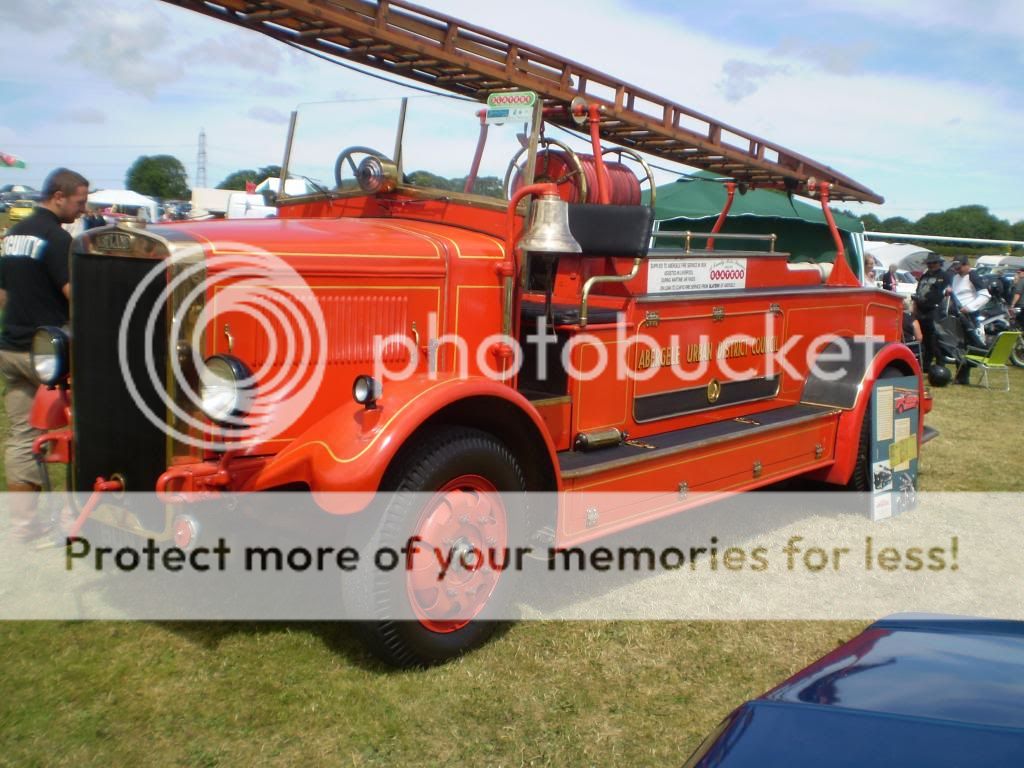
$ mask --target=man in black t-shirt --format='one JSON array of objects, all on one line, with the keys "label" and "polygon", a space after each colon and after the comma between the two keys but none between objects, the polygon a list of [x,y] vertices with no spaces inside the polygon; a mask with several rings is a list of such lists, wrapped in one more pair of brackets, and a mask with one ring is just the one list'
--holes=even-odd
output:
[{"label": "man in black t-shirt", "polygon": [[36,496],[42,479],[31,452],[33,441],[40,432],[29,425],[28,418],[38,384],[31,363],[29,352],[34,331],[42,325],[65,326],[69,318],[69,260],[71,237],[60,225],[74,222],[84,211],[88,192],[88,181],[78,173],[60,167],[47,177],[42,193],[42,201],[30,216],[11,227],[0,246],[0,301],[4,314],[3,330],[0,334],[0,373],[6,381],[4,404],[9,423],[5,441],[5,468],[12,527],[16,537],[29,540],[45,532],[45,527],[35,517]]},{"label": "man in black t-shirt", "polygon": [[922,369],[927,373],[934,358],[939,356],[935,333],[935,323],[941,312],[940,307],[949,287],[949,283],[946,275],[941,268],[942,260],[938,254],[929,253],[926,262],[927,270],[919,279],[913,298],[915,312],[923,333],[922,350]]}]

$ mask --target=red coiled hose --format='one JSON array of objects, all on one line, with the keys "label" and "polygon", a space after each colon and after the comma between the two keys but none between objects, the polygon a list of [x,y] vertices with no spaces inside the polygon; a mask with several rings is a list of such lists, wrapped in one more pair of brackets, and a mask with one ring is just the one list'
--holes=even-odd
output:
[{"label": "red coiled hose", "polygon": [[[538,153],[536,166],[535,183],[553,183],[565,179],[557,185],[560,197],[568,202],[583,202],[594,203],[598,202],[598,186],[596,160],[593,155],[576,153],[586,179],[587,197],[585,201],[580,199],[580,183],[573,164],[564,152],[557,150],[545,150]],[[610,188],[609,192],[610,204],[619,205],[639,205],[641,201],[640,181],[630,168],[621,163],[605,160],[605,167]],[[521,186],[521,168],[511,186],[513,193]]]}]

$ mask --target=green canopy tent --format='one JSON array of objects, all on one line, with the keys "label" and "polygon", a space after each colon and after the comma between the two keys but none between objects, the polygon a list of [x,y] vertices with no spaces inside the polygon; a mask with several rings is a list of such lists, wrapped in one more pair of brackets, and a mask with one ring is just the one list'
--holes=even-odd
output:
[{"label": "green canopy tent", "polygon": [[[729,234],[777,234],[776,250],[790,253],[792,261],[834,261],[835,246],[820,206],[775,190],[755,189],[742,194],[737,189],[731,209],[721,232]],[[658,231],[679,231],[710,232],[728,198],[724,184],[711,174],[698,171],[692,177],[657,187],[655,214]],[[863,225],[858,218],[833,210],[833,216],[843,239],[850,263],[857,274],[861,271]],[[715,247],[762,251],[767,248],[764,241],[731,239],[718,241]],[[702,239],[695,243],[695,247],[704,247]],[[658,244],[667,246],[669,241],[663,240]]]}]

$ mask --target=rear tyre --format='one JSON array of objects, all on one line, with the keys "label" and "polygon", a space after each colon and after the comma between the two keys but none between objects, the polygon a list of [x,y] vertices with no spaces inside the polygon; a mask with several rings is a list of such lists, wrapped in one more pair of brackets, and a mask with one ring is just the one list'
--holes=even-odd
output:
[{"label": "rear tyre", "polygon": [[[872,424],[870,404],[865,410],[862,420],[854,471],[845,486],[846,490],[857,492],[870,492],[872,488],[872,466],[871,457],[872,435]],[[884,369],[878,379],[898,378],[905,375],[898,369],[891,366]]]},{"label": "rear tyre", "polygon": [[[358,631],[371,651],[388,664],[401,667],[425,666],[442,663],[484,644],[496,630],[502,607],[507,603],[509,575],[501,573],[507,548],[520,541],[524,521],[516,508],[527,488],[520,464],[504,444],[484,431],[459,427],[442,427],[431,432],[398,457],[385,482],[386,506],[364,549],[367,557],[386,548],[398,551],[407,546],[414,554],[403,555],[399,567],[387,573],[377,568],[362,568],[346,589],[346,604],[359,614]],[[441,582],[437,552],[441,552],[451,563]]]}]

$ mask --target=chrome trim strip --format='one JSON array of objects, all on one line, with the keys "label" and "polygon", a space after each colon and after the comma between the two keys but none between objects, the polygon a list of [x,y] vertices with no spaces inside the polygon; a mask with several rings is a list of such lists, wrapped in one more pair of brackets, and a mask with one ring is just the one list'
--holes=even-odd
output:
[{"label": "chrome trim strip", "polygon": [[796,426],[818,420],[822,420],[840,413],[838,408],[815,414],[810,414],[774,424],[753,426],[748,429],[731,434],[722,435],[695,442],[649,451],[637,455],[567,471],[561,473],[562,479],[573,479],[597,474],[607,471],[700,449],[719,444],[792,426]]},{"label": "chrome trim strip", "polygon": [[662,303],[681,300],[716,299],[791,296],[802,296],[810,294],[819,294],[831,296],[852,294],[870,290],[879,290],[856,286],[836,288],[826,288],[821,285],[811,285],[791,288],[764,287],[766,288],[721,291],[680,292],[660,294],[645,294],[637,296],[635,300],[638,304],[653,303]]}]

